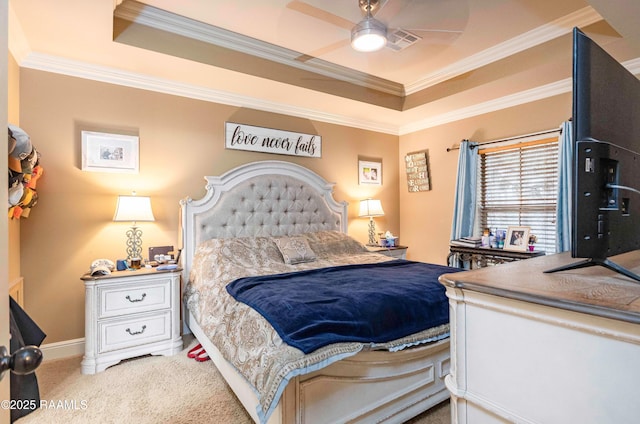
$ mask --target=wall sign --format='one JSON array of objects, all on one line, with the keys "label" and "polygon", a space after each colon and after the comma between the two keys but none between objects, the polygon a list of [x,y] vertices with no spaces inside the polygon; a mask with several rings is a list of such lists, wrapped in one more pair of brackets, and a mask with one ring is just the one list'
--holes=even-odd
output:
[{"label": "wall sign", "polygon": [[431,189],[430,185],[428,165],[428,158],[427,151],[418,152],[410,153],[405,156],[405,161],[407,177],[408,189],[409,192],[414,192],[427,191]]},{"label": "wall sign", "polygon": [[322,140],[321,136],[293,132],[247,125],[230,122],[225,122],[225,148],[230,149],[259,152],[317,158],[321,158],[321,144]]}]

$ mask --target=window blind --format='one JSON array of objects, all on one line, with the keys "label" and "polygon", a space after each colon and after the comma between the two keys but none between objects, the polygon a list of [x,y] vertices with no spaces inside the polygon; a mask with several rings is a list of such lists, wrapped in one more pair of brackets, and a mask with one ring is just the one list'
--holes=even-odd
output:
[{"label": "window blind", "polygon": [[535,249],[555,254],[556,228],[556,205],[558,178],[557,173],[558,149],[557,140],[552,140],[546,143],[532,145],[528,143],[495,149],[488,149],[484,152],[480,151],[480,166],[478,214],[480,228],[490,228],[494,233],[496,229],[506,229],[510,226],[527,226],[537,238]]}]

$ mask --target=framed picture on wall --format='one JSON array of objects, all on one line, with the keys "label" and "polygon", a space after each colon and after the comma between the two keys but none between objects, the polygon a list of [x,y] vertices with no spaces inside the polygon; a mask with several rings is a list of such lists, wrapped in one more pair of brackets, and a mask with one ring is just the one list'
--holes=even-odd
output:
[{"label": "framed picture on wall", "polygon": [[139,136],[115,134],[87,131],[82,131],[81,135],[82,141],[82,171],[129,173],[139,173]]},{"label": "framed picture on wall", "polygon": [[508,226],[506,237],[504,243],[504,250],[519,251],[528,251],[528,244],[530,229],[529,227],[517,226]]},{"label": "framed picture on wall", "polygon": [[382,185],[382,162],[358,160],[358,165],[359,185]]}]

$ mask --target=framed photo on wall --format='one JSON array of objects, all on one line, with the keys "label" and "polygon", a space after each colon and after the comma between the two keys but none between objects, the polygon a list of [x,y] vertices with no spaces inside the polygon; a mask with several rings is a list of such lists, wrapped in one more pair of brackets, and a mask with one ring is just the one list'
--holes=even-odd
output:
[{"label": "framed photo on wall", "polygon": [[528,244],[530,229],[530,227],[520,226],[508,226],[507,232],[504,244],[504,250],[519,251],[528,251]]},{"label": "framed photo on wall", "polygon": [[82,131],[81,135],[82,141],[82,171],[129,173],[139,173],[139,136],[115,134],[87,131]]},{"label": "framed photo on wall", "polygon": [[382,163],[380,162],[359,160],[358,165],[359,185],[382,185]]}]

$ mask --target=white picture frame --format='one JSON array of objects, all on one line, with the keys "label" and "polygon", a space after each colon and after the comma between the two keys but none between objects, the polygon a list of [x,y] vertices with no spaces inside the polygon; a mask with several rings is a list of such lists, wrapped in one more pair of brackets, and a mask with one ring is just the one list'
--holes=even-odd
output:
[{"label": "white picture frame", "polygon": [[530,227],[522,226],[509,226],[507,230],[506,236],[503,249],[513,251],[528,251],[528,243],[530,231]]},{"label": "white picture frame", "polygon": [[130,135],[114,134],[89,131],[81,131],[82,147],[82,171],[118,173],[139,173],[139,137]]},{"label": "white picture frame", "polygon": [[359,185],[382,185],[382,163],[380,162],[358,160],[358,176]]}]

